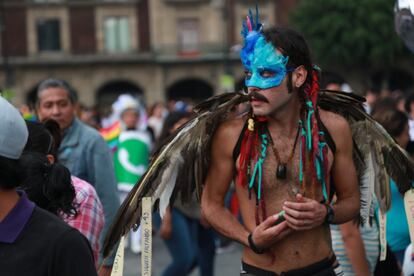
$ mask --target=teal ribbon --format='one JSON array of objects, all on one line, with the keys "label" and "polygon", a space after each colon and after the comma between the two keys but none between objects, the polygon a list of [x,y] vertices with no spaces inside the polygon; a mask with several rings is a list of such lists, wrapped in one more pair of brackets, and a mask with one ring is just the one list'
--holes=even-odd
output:
[{"label": "teal ribbon", "polygon": [[308,111],[307,122],[307,147],[309,151],[312,149],[312,136],[311,119],[312,117],[314,112],[313,108],[312,103],[311,101],[307,101],[306,104],[308,108],[309,112]]},{"label": "teal ribbon", "polygon": [[266,134],[262,134],[261,137],[262,142],[261,145],[261,154],[256,164],[255,165],[252,176],[250,180],[249,187],[249,189],[252,189],[257,174],[258,180],[258,186],[257,197],[260,201],[261,197],[262,176],[263,168],[263,164],[266,157],[267,148],[268,144],[268,139]]},{"label": "teal ribbon", "polygon": [[[317,158],[316,163],[315,161],[318,181],[322,183],[322,187],[324,199],[327,200],[328,198],[326,185],[325,176],[324,174],[328,172],[324,172],[322,167],[324,161],[323,150],[327,145],[327,143],[325,142],[319,142],[319,158]],[[319,134],[320,136],[324,136],[324,132],[319,132]]]},{"label": "teal ribbon", "polygon": [[303,155],[304,153],[302,151],[302,137],[306,137],[306,133],[303,127],[303,125],[302,120],[299,120],[299,124],[300,130],[301,131],[299,145],[300,155],[299,172],[299,182],[302,183],[303,181],[303,172],[304,168],[303,159]]}]

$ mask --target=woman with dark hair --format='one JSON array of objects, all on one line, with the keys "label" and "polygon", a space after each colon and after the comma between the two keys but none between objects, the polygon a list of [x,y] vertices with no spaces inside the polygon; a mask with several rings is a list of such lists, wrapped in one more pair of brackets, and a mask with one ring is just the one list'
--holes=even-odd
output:
[{"label": "woman with dark hair", "polygon": [[[208,224],[201,214],[200,205],[195,196],[191,203],[183,204],[180,198],[176,198],[173,206],[168,208],[162,220],[157,214],[155,217],[155,225],[159,230],[160,235],[164,240],[172,258],[172,261],[164,271],[162,275],[166,276],[179,275],[187,275],[198,265],[200,269],[200,275],[207,276],[214,274],[214,257],[215,253],[214,234],[213,230]],[[191,113],[183,112],[172,112],[167,117],[164,123],[159,140],[161,142],[166,139],[175,132],[178,128],[189,120]]]},{"label": "woman with dark hair", "polygon": [[28,140],[22,158],[26,168],[26,179],[23,186],[27,192],[29,198],[39,206],[58,215],[71,226],[79,230],[89,241],[92,247],[96,265],[99,257],[100,242],[99,242],[104,223],[104,217],[102,205],[93,186],[85,181],[74,176],[71,176],[69,170],[57,162],[57,153],[61,140],[61,133],[58,123],[52,120],[48,120],[43,124],[35,122],[26,122],[28,127],[29,135]]},{"label": "woman with dark hair", "polygon": [[74,204],[75,194],[75,190],[72,184],[69,170],[65,167],[56,163],[50,163],[46,156],[37,152],[26,151],[22,155],[20,161],[24,174],[24,180],[21,187],[25,190],[29,199],[36,203],[36,205],[56,215],[65,215],[69,217],[76,217],[77,213],[76,204]]}]

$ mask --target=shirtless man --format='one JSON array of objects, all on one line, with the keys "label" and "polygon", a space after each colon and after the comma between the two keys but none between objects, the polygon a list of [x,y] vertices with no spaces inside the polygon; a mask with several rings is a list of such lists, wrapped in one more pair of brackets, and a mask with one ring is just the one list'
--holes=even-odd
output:
[{"label": "shirtless man", "polygon": [[[261,32],[265,42],[261,46],[259,38],[251,52],[253,58],[247,66],[242,53],[242,60],[246,68],[246,84],[249,94],[253,96],[251,102],[252,113],[257,117],[267,118],[267,130],[274,144],[267,147],[262,169],[262,195],[266,203],[264,208],[267,215],[257,222],[255,191],[249,200],[249,186],[236,184],[236,189],[243,221],[243,225],[224,207],[224,198],[233,178],[237,183],[240,173],[239,152],[234,153],[246,122],[246,117],[233,119],[223,123],[214,135],[212,146],[211,163],[203,191],[201,204],[204,215],[214,228],[222,234],[239,242],[244,246],[242,258],[242,275],[278,275],[284,272],[292,272],[284,275],[338,275],[339,271],[331,246],[329,223],[339,224],[350,220],[358,214],[360,201],[356,173],[352,157],[352,141],[350,127],[345,119],[336,114],[319,109],[319,117],[333,141],[327,153],[328,161],[328,169],[327,174],[331,176],[331,187],[335,189],[336,201],[334,205],[327,204],[330,198],[324,201],[324,193],[321,185],[308,185],[311,178],[309,169],[304,171],[305,186],[299,186],[300,161],[300,143],[298,138],[298,122],[302,117],[305,103],[304,88],[312,84],[312,75],[313,69],[308,48],[305,41],[301,35],[291,30],[280,28],[272,28]],[[286,177],[277,177],[275,171],[281,162],[286,163]],[[284,215],[278,215],[281,210],[285,211]],[[265,52],[269,58],[261,57]],[[270,47],[274,47],[272,52],[267,51]]]}]

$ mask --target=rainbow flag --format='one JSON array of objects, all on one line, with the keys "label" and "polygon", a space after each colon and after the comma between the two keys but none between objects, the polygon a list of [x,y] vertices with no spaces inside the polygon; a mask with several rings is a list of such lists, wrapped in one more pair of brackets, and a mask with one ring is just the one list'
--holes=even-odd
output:
[{"label": "rainbow flag", "polygon": [[107,143],[112,152],[115,152],[117,148],[118,144],[119,137],[121,132],[121,125],[120,121],[118,121],[108,127],[100,129],[100,131],[99,131],[102,136]]},{"label": "rainbow flag", "polygon": [[24,119],[24,120],[34,122],[38,121],[37,120],[37,119],[36,115],[28,111],[27,112],[23,112],[22,115]]}]

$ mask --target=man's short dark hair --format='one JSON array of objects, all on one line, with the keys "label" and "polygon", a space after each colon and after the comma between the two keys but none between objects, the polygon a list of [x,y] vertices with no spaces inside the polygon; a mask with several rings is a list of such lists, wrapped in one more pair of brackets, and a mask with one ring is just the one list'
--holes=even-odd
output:
[{"label": "man's short dark hair", "polygon": [[43,80],[38,86],[37,91],[36,104],[40,103],[39,102],[39,96],[41,92],[49,88],[61,88],[66,91],[67,91],[69,99],[73,105],[75,103],[78,101],[78,97],[76,91],[71,87],[69,83],[63,80],[59,79],[48,78],[50,79]]},{"label": "man's short dark hair", "polygon": [[21,185],[21,181],[22,183],[21,169],[20,165],[19,160],[6,158],[7,157],[0,156],[0,189],[7,190],[13,189]]},{"label": "man's short dark hair", "polygon": [[[299,89],[300,93],[303,93],[303,89],[308,85],[312,85],[312,74],[313,66],[310,54],[309,48],[303,36],[298,32],[292,29],[280,27],[269,27],[263,31],[264,36],[267,42],[271,42],[274,47],[280,51],[281,51],[284,56],[288,56],[289,58],[287,65],[288,68],[295,68],[299,66],[304,66],[308,73],[307,78],[303,85]],[[289,73],[289,79],[288,88],[290,92],[293,88],[291,82],[291,73]]]}]

